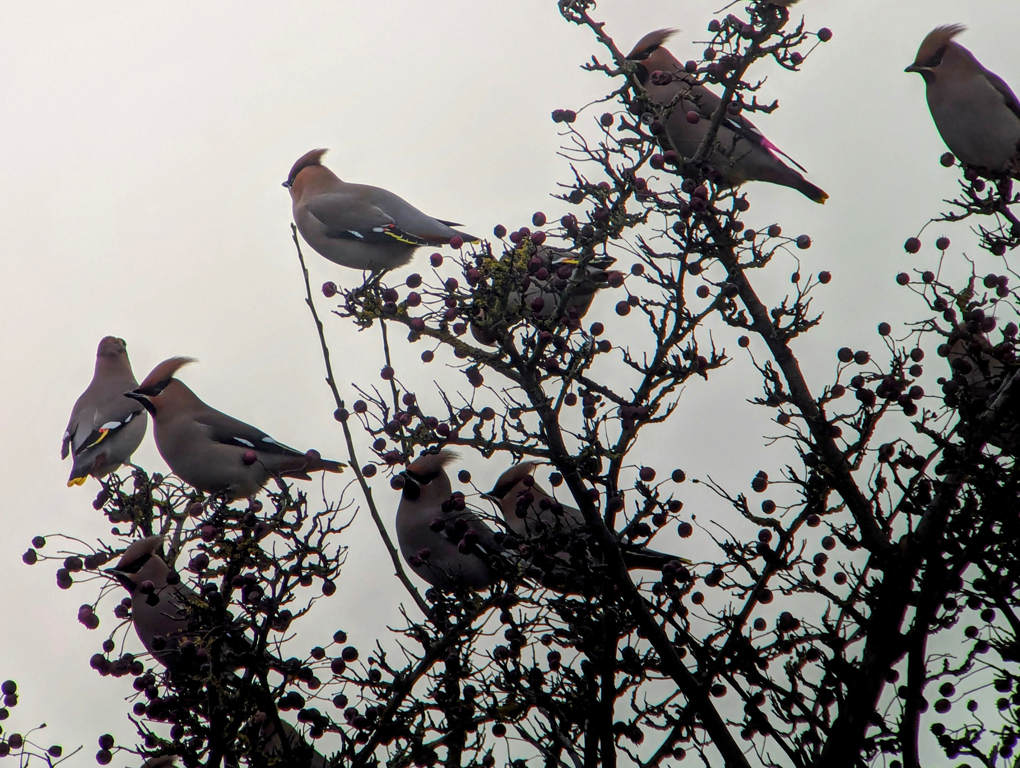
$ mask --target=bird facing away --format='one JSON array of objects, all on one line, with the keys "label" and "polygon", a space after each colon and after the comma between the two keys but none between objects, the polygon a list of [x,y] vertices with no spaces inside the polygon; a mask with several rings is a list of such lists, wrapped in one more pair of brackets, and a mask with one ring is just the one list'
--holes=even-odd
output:
[{"label": "bird facing away", "polygon": [[478,238],[452,228],[459,224],[432,218],[388,190],[372,186],[344,182],[320,162],[327,149],[317,149],[308,152],[295,162],[284,185],[289,188],[292,200],[294,221],[303,238],[318,253],[334,263],[355,269],[379,272],[399,267],[409,262],[415,250],[424,245],[448,245],[454,237],[466,242],[475,242]]},{"label": "bird facing away", "polygon": [[[710,129],[711,121],[721,102],[717,95],[697,81],[663,45],[676,30],[662,29],[645,35],[626,58],[638,65],[635,75],[650,99],[660,107],[669,109],[669,114],[663,118],[666,134],[678,153],[688,159],[694,157]],[[719,173],[725,185],[736,186],[748,181],[761,181],[793,188],[816,203],[824,203],[829,196],[780,159],[780,154],[803,171],[802,167],[774,145],[745,116],[727,114],[722,119],[712,147],[705,158],[706,163]]]},{"label": "bird facing away", "polygon": [[97,478],[107,475],[130,461],[130,457],[140,444],[146,431],[147,416],[140,404],[124,398],[123,394],[137,386],[123,339],[109,336],[102,339],[98,347],[93,379],[74,405],[62,442],[61,457],[65,460],[69,454],[74,455],[68,486],[83,484],[90,475]]},{"label": "bird facing away", "polygon": [[158,553],[163,543],[162,536],[150,536],[138,540],[129,545],[115,567],[107,569],[130,594],[132,623],[139,639],[155,660],[169,669],[175,669],[181,658],[179,647],[193,628],[194,608],[202,602],[197,594],[177,579],[175,584],[168,583],[170,569]]},{"label": "bird facing away", "polygon": [[198,490],[211,494],[225,494],[230,500],[255,496],[271,477],[311,479],[308,473],[318,471],[341,472],[344,464],[323,459],[315,450],[303,453],[279,443],[260,430],[214,409],[199,399],[185,384],[174,377],[178,369],[194,360],[184,357],[173,357],[157,365],[139,387],[126,395],[142,403],[153,417],[155,442],[160,453],[175,474]]},{"label": "bird facing away", "polygon": [[925,81],[927,102],[934,122],[947,147],[964,164],[996,174],[1007,173],[1016,176],[1020,169],[1020,101],[1003,79],[983,67],[973,54],[953,39],[966,29],[961,24],[938,26],[926,36],[918,51],[914,62],[904,70],[919,73]]},{"label": "bird facing away", "polygon": [[476,292],[473,320],[470,327],[473,336],[479,343],[491,346],[498,343],[498,335],[492,331],[496,324],[508,329],[522,319],[539,320],[556,319],[555,324],[576,327],[590,308],[596,292],[608,284],[608,269],[616,261],[611,256],[588,257],[584,266],[579,266],[583,258],[570,251],[544,246],[523,245],[505,253],[497,262],[490,262],[490,290]]},{"label": "bird facing away", "polygon": [[[496,505],[512,532],[523,540],[540,544],[544,551],[555,550],[556,563],[545,563],[546,586],[555,586],[557,582],[572,581],[562,565],[572,561],[572,550],[581,538],[586,522],[580,510],[559,503],[533,480],[533,473],[540,462],[524,461],[512,466],[501,475],[492,490],[482,495]],[[627,570],[647,570],[660,571],[664,565],[673,561],[685,563],[689,561],[670,554],[627,543],[621,543],[620,547]],[[582,556],[586,566],[598,562],[582,547]],[[550,545],[563,544],[562,549]]]},{"label": "bird facing away", "polygon": [[456,454],[445,449],[435,453],[426,453],[411,463],[403,473],[404,483],[396,515],[396,534],[402,556],[415,573],[434,586],[444,590],[465,586],[478,590],[487,588],[497,581],[502,548],[496,542],[496,534],[476,513],[465,507],[462,496],[454,497],[445,466],[456,458]]}]

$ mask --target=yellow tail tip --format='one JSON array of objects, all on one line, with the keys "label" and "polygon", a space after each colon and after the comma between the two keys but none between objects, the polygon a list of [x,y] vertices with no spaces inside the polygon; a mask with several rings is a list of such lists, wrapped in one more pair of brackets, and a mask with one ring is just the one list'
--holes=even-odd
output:
[{"label": "yellow tail tip", "polygon": [[69,479],[67,483],[67,487],[77,486],[81,486],[87,481],[88,475],[78,477]]}]

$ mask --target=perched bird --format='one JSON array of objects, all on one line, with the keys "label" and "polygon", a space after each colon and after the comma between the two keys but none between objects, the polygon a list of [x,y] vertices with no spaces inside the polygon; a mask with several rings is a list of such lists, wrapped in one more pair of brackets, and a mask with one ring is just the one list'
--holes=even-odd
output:
[{"label": "perched bird", "polygon": [[61,457],[65,459],[70,454],[74,455],[68,486],[83,484],[90,475],[97,478],[107,475],[130,461],[130,457],[140,444],[146,431],[147,416],[140,404],[123,397],[123,393],[137,387],[123,339],[109,336],[102,339],[98,347],[93,379],[74,405],[63,439]]},{"label": "perched bird", "polygon": [[[209,604],[182,582],[159,554],[164,542],[163,536],[148,536],[134,542],[127,547],[116,566],[106,569],[130,594],[132,623],[139,640],[156,661],[172,672],[181,669],[182,665],[208,658],[211,649],[226,667],[233,670],[246,665],[256,658],[253,645],[228,613],[224,625],[214,628],[209,626]],[[257,656],[281,674],[288,675],[293,664],[279,660],[267,654]]]},{"label": "perched bird", "polygon": [[499,577],[502,564],[502,548],[496,541],[496,533],[473,511],[466,508],[462,495],[453,496],[451,482],[444,467],[457,457],[449,449],[433,453],[425,453],[410,464],[401,475],[404,480],[396,516],[396,533],[401,554],[415,573],[434,586],[444,590],[464,586],[480,590],[490,587]]},{"label": "perched bird", "polygon": [[[576,547],[587,524],[580,510],[559,503],[532,479],[539,461],[523,461],[509,468],[500,476],[492,490],[482,495],[497,506],[511,531],[522,539],[541,544],[543,550],[554,550],[556,561],[535,564],[555,581],[562,581],[567,574],[562,572],[562,562],[576,562],[575,556],[580,554],[586,566],[596,562],[584,546]],[[648,570],[659,571],[669,562],[690,563],[687,559],[621,541],[620,547],[627,570]]]},{"label": "perched bird", "polygon": [[138,540],[129,545],[115,567],[105,570],[113,575],[130,594],[132,623],[139,639],[155,660],[169,669],[175,669],[181,660],[180,645],[196,628],[197,611],[203,603],[197,594],[178,579],[168,579],[172,571],[158,553],[163,543],[163,536],[150,536]]},{"label": "perched bird", "polygon": [[254,497],[271,477],[311,478],[308,473],[318,471],[341,472],[345,464],[322,459],[316,450],[303,453],[279,443],[261,431],[205,404],[185,384],[174,377],[178,369],[194,360],[175,356],[157,365],[139,387],[127,393],[127,397],[138,400],[153,417],[155,442],[160,453],[175,474],[198,490],[213,494],[224,494],[231,499]]},{"label": "perched bird", "polygon": [[937,27],[926,36],[918,51],[914,62],[904,70],[919,73],[925,81],[927,102],[936,127],[948,148],[964,164],[995,173],[1008,173],[1016,176],[1020,170],[1020,101],[1003,79],[983,67],[973,54],[953,39],[966,29],[963,25],[955,24]]},{"label": "perched bird", "polygon": [[402,266],[410,260],[415,250],[420,246],[449,244],[453,238],[474,243],[478,238],[452,228],[461,225],[428,216],[395,194],[377,187],[344,182],[320,162],[327,149],[317,149],[308,152],[295,162],[284,185],[289,188],[293,205],[293,217],[298,230],[309,245],[322,256],[342,266],[378,272]]},{"label": "perched bird", "polygon": [[488,277],[487,290],[475,291],[474,318],[470,326],[473,337],[480,343],[491,346],[497,343],[498,337],[493,331],[494,326],[510,327],[520,320],[549,320],[555,318],[555,324],[576,327],[590,308],[596,292],[607,285],[609,268],[615,261],[613,257],[593,255],[585,259],[570,251],[528,243],[508,251],[498,260],[482,268]]},{"label": "perched bird", "polygon": [[[684,158],[693,158],[709,131],[712,119],[720,104],[720,98],[685,71],[684,67],[663,45],[676,30],[663,29],[646,34],[626,57],[637,64],[636,77],[652,101],[670,112],[664,119],[665,132],[677,152]],[[727,113],[719,126],[713,146],[705,158],[706,163],[717,171],[725,185],[736,186],[748,181],[761,181],[793,188],[815,202],[823,204],[829,196],[780,159],[780,154],[803,171],[802,167],[763,136],[750,120],[742,116]]]},{"label": "perched bird", "polygon": [[328,759],[309,745],[298,731],[289,723],[281,717],[279,721],[288,743],[287,751],[274,723],[265,712],[259,711],[252,720],[258,729],[257,734],[258,744],[265,757],[281,759],[288,752],[292,760],[287,764],[293,768],[326,768],[329,764]]},{"label": "perched bird", "polygon": [[[973,334],[960,332],[950,335],[946,356],[953,372],[953,380],[957,386],[955,395],[960,411],[966,417],[979,416],[997,397],[1017,365],[1011,345],[995,348],[986,334],[980,332]],[[993,430],[988,433],[987,441],[1007,454],[1016,456],[1020,447],[1020,409],[1015,402],[1016,398],[1011,395],[1006,408],[1000,413]]]}]

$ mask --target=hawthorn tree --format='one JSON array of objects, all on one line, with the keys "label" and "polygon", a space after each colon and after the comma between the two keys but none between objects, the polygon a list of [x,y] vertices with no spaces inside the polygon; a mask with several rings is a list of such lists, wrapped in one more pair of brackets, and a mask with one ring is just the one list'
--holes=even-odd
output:
[{"label": "hawthorn tree", "polygon": [[[24,560],[58,562],[57,585],[89,594],[78,620],[95,629],[110,613],[122,621],[91,660],[98,675],[133,680],[127,703],[141,743],[122,747],[101,736],[97,762],[107,764],[120,749],[151,758],[176,755],[183,766],[431,765],[666,766],[687,760],[714,766],[998,765],[1011,760],[1018,736],[1018,543],[1016,302],[1006,274],[973,275],[955,286],[939,267],[954,255],[947,236],[936,240],[930,268],[896,275],[914,320],[901,330],[882,322],[878,350],[830,349],[835,373],[821,385],[809,386],[794,342],[822,326],[816,298],[831,276],[801,273],[797,253],[812,246],[809,235],[786,235],[781,221],[751,229],[746,222],[756,187],[730,188],[706,161],[725,115],[774,110],[756,99],[755,64],[766,59],[795,74],[831,33],[794,24],[784,7],[757,1],[712,20],[705,57],[685,70],[723,95],[711,129],[695,156],[683,158],[661,128],[671,108],[648,99],[625,56],[595,18],[592,0],[559,0],[562,17],[589,30],[602,51],[585,66],[609,80],[602,106],[553,112],[574,179],[555,194],[557,211],[449,256],[430,255],[427,267],[399,281],[385,273],[350,291],[325,283],[326,312],[307,294],[353,476],[346,496],[319,504],[281,482],[250,505],[205,497],[176,480],[136,470],[129,480],[107,479],[95,504],[115,527],[110,542],[34,541]],[[750,397],[775,423],[766,443],[794,449],[750,479],[750,493],[697,477],[714,492],[715,506],[685,509],[683,469],[634,463],[633,455],[675,424],[686,387],[710,387],[739,354],[759,373]],[[463,465],[449,506],[479,506],[512,558],[491,590],[425,589],[409,573],[389,533],[406,465],[423,451],[458,447]],[[200,597],[178,669],[124,651],[130,608],[103,571],[135,537],[164,534],[166,558]],[[300,623],[343,584],[344,530],[354,514],[370,514],[407,594],[402,625],[385,637],[349,637],[339,630],[329,646],[308,647]],[[559,504],[578,508],[586,524],[568,535],[554,528],[520,539],[476,495],[468,467],[474,459],[541,460]],[[973,222],[982,249],[1001,257],[1020,243],[1012,181],[958,165],[950,154],[942,164],[960,176],[960,194],[934,222]],[[325,326],[381,333],[381,379],[341,382],[333,371]],[[659,573],[628,573],[620,544],[661,546],[664,531],[681,550]],[[788,294],[769,301],[756,285],[794,268]],[[420,348],[423,365],[402,371],[392,360],[396,345]],[[618,298],[611,313],[586,312],[595,289]],[[549,585],[542,576],[567,562],[574,576],[570,586]],[[223,649],[240,634],[253,650],[240,664]],[[712,333],[737,331],[737,349],[717,347]],[[608,272],[588,269],[608,256],[617,261]],[[573,260],[549,264],[551,247]],[[0,748],[21,748],[7,731]]]}]

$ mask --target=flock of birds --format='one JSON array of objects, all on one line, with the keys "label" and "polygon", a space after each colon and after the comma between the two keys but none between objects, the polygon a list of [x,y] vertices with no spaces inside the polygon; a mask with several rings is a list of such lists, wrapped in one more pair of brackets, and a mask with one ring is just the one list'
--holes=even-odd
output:
[{"label": "flock of birds", "polygon": [[[100,341],[93,380],[76,402],[63,441],[62,457],[74,457],[68,485],[82,485],[89,476],[100,478],[127,464],[145,435],[148,416],[152,417],[156,446],[173,473],[201,492],[231,500],[254,497],[272,477],[309,479],[312,472],[342,472],[343,464],[281,444],[265,433],[206,404],[175,376],[191,359],[177,356],[158,364],[139,386],[133,375],[124,340],[110,336]],[[456,456],[446,449],[424,453],[406,468],[395,520],[400,551],[413,571],[434,587],[486,589],[513,567],[555,589],[569,590],[579,562],[591,564],[596,556],[570,546],[586,524],[580,512],[557,501],[534,482],[535,461],[510,466],[487,495],[503,516],[506,532],[496,532],[453,491],[446,467]],[[321,163],[325,150],[315,149],[297,160],[287,178],[296,226],[307,243],[322,256],[344,267],[378,273],[407,264],[418,247],[474,242],[478,238],[454,228],[461,225],[431,217],[386,189],[344,182]],[[1020,104],[1008,85],[955,40],[964,27],[951,25],[936,28],[923,40],[914,62],[906,70],[923,76],[930,112],[946,145],[963,164],[995,176],[1016,176],[1019,170]],[[187,634],[192,594],[161,558],[162,539],[151,536],[131,544],[111,572],[130,593],[134,628],[155,661],[172,668],[180,658],[179,645]],[[635,66],[634,76],[652,101],[663,110],[663,143],[685,158],[694,155],[709,130],[720,100],[663,47],[674,31],[660,29],[643,37],[627,57]],[[716,170],[721,186],[761,181],[793,188],[815,202],[824,203],[828,195],[782,159],[787,158],[743,115],[726,112],[705,163]],[[563,549],[535,576],[533,564],[509,561],[507,537],[523,539],[562,536]],[[530,246],[560,278],[575,279],[579,261],[567,251]],[[657,569],[681,559],[634,545],[623,551],[627,567]],[[596,284],[612,260],[587,260],[582,282]],[[574,315],[585,312],[593,291],[583,291]],[[562,281],[542,285],[541,291],[553,291]],[[484,327],[471,329],[484,344]]]}]

